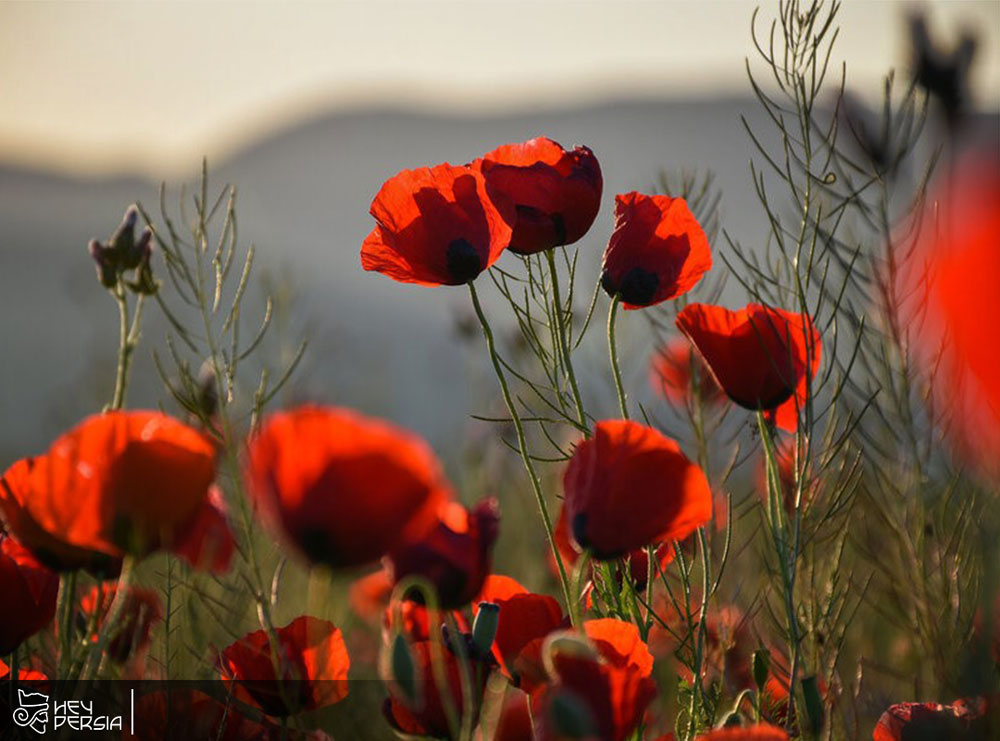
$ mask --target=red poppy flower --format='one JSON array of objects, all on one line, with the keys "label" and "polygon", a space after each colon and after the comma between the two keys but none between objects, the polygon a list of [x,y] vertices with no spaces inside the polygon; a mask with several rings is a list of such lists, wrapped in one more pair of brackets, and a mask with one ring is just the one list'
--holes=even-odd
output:
[{"label": "red poppy flower", "polygon": [[491,567],[493,546],[498,536],[500,515],[497,501],[491,498],[485,500],[470,511],[453,502],[443,508],[442,518],[424,539],[391,551],[387,559],[387,566],[396,585],[409,576],[421,576],[435,587],[440,607],[444,609],[455,609],[469,603],[481,589]]},{"label": "red poppy flower", "polygon": [[493,653],[503,673],[517,686],[529,693],[545,680],[544,670],[541,660],[541,646],[547,636],[554,631],[568,627],[568,621],[564,616],[559,602],[550,596],[530,592],[510,577],[490,576],[476,601],[489,602],[499,606],[497,629],[493,645]]},{"label": "red poppy flower", "polygon": [[[150,635],[152,628],[164,619],[164,608],[158,593],[152,590],[130,586],[125,593],[119,617],[107,644],[107,654],[112,661],[122,664],[134,656],[142,655],[150,644]],[[80,608],[86,624],[95,623],[98,633],[102,630],[117,593],[117,582],[106,582],[90,589],[80,600]],[[96,634],[90,638],[94,641],[99,640]]]},{"label": "red poppy flower", "polygon": [[509,249],[519,254],[533,254],[558,246],[571,244],[583,237],[595,220],[600,204],[603,182],[599,164],[589,147],[579,146],[568,152],[558,143],[545,137],[540,137],[518,144],[508,144],[497,148],[472,164],[484,173],[491,195],[505,197],[516,205],[516,217]]},{"label": "red poppy flower", "polygon": [[494,735],[493,741],[531,741],[534,737],[529,705],[529,696],[525,692],[515,689],[508,689],[504,694],[502,706]]},{"label": "red poppy flower", "polygon": [[958,454],[990,475],[1000,476],[1000,349],[995,323],[983,319],[1000,316],[1000,208],[1000,161],[995,150],[988,152],[974,150],[947,176],[928,201],[919,243],[911,256],[902,257],[904,277],[893,300],[902,304],[899,323],[908,330],[904,341],[913,342],[927,371],[939,415],[946,414],[950,417],[949,433]]},{"label": "red poppy flower", "polygon": [[[40,681],[45,681],[49,678],[43,673],[29,668],[18,667],[18,681],[22,682],[31,681],[35,682]],[[10,667],[0,658],[0,682],[9,681],[11,678]],[[4,730],[4,726],[0,726],[0,730]]]},{"label": "red poppy flower", "polygon": [[637,309],[680,296],[690,290],[713,265],[707,237],[683,199],[631,192],[615,196],[615,227],[603,257],[601,283],[611,297],[618,295],[626,309]]},{"label": "red poppy flower", "polygon": [[487,194],[487,183],[481,171],[468,166],[453,166],[446,163],[434,167],[403,171],[386,181],[373,201],[370,212],[378,224],[365,240],[361,250],[361,263],[365,270],[380,272],[397,281],[425,285],[459,285],[470,281],[493,264],[510,242],[515,215],[513,203],[497,194]]},{"label": "red poppy flower", "polygon": [[[330,705],[342,700],[348,693],[347,679],[350,661],[341,631],[331,623],[314,617],[300,616],[283,628],[274,630],[279,645],[272,647],[266,631],[260,630],[248,634],[221,652],[218,661],[222,678],[232,690],[237,699],[260,708],[266,715],[284,717]],[[277,655],[277,670],[272,656]]]},{"label": "red poppy flower", "polygon": [[451,495],[439,464],[429,447],[419,437],[381,421],[345,409],[304,406],[271,415],[250,441],[245,472],[252,493],[265,518],[311,560],[337,567],[356,566],[373,562],[392,549],[426,535],[436,524],[438,507]]},{"label": "red poppy flower", "polygon": [[712,403],[720,398],[721,392],[705,363],[698,354],[692,351],[691,343],[685,338],[675,338],[666,344],[655,353],[651,362],[650,383],[653,389],[673,404],[681,404],[691,397],[696,387],[702,403]]},{"label": "red poppy flower", "polygon": [[987,738],[988,727],[984,702],[978,699],[971,701],[958,700],[950,706],[933,703],[902,703],[893,705],[880,716],[873,734],[873,741],[906,741],[910,739],[948,739],[952,741],[970,741]]},{"label": "red poppy flower", "polygon": [[594,647],[591,653],[581,646],[565,651],[557,640],[561,634],[552,634],[547,647],[552,683],[531,698],[540,739],[560,738],[567,734],[563,715],[574,715],[574,724],[590,730],[590,736],[608,741],[621,741],[630,736],[641,723],[646,710],[656,693],[656,686],[651,676],[653,660],[635,625],[611,618],[584,622],[585,641]]},{"label": "red poppy flower", "polygon": [[371,620],[378,617],[383,611],[388,602],[393,588],[391,576],[384,568],[380,569],[353,581],[348,592],[348,599],[354,613],[359,617],[366,620]]},{"label": "red poppy flower", "polygon": [[428,610],[425,605],[406,599],[391,602],[383,612],[382,633],[383,639],[388,642],[395,634],[400,633],[413,642],[417,642],[431,640],[431,630],[439,630],[449,617],[454,621],[458,630],[464,633],[470,628],[464,615],[459,611]]},{"label": "red poppy flower", "polygon": [[[566,515],[566,506],[561,506],[554,528],[554,539],[565,567],[568,569],[576,564],[580,554],[571,534]],[[630,552],[625,558],[628,563],[630,577],[635,588],[641,591],[646,586],[649,573],[647,548],[639,548]],[[674,551],[672,543],[666,542],[656,545],[656,558],[660,572],[673,561]],[[614,564],[614,574],[618,585],[622,585],[623,571],[619,564]],[[557,567],[550,551],[548,557],[553,573],[557,575]],[[653,577],[657,578],[659,571],[654,570]],[[593,571],[594,565],[590,564],[590,571]]]},{"label": "red poppy flower", "polygon": [[[444,645],[433,649],[430,640],[410,643],[409,648],[414,666],[413,695],[404,692],[400,677],[389,683],[389,696],[383,704],[383,715],[396,732],[413,736],[429,736],[437,738],[454,738],[446,704],[454,709],[456,723],[466,713],[472,713],[473,726],[477,722],[482,703],[488,673],[480,662],[472,661],[468,664],[471,671],[472,697],[465,697],[462,690],[461,674],[457,658]],[[434,661],[439,661],[444,681],[438,682],[434,669]]]},{"label": "red poppy flower", "polygon": [[0,532],[0,594],[9,607],[0,614],[0,655],[8,655],[26,639],[38,632],[52,620],[55,610],[59,581],[58,575],[44,566],[21,544]]},{"label": "red poppy flower", "polygon": [[179,538],[171,544],[169,550],[183,558],[195,568],[221,574],[227,572],[235,549],[235,540],[227,518],[227,509],[221,490],[214,484],[209,490],[208,496],[191,521],[180,529]]},{"label": "red poppy flower", "polygon": [[174,541],[203,505],[215,475],[215,452],[211,442],[197,431],[161,413],[142,411],[114,411],[88,418],[54,442],[45,455],[17,463],[6,474],[0,492],[0,510],[10,532],[52,568],[77,568],[81,566],[111,566],[126,553],[142,555]]},{"label": "red poppy flower", "polygon": [[732,727],[712,730],[696,737],[696,741],[786,741],[789,737],[786,731],[782,728],[764,723],[744,727]]},{"label": "red poppy flower", "polygon": [[805,404],[807,391],[807,368],[809,380],[814,377],[818,369],[821,353],[820,338],[809,317],[755,304],[734,312],[718,306],[691,304],[683,309],[676,318],[676,325],[694,344],[711,370],[717,382],[733,401],[744,408],[766,410],[779,428],[794,432],[797,426],[798,410]]},{"label": "red poppy flower", "polygon": [[579,546],[590,549],[597,559],[612,559],[650,544],[684,538],[711,518],[712,497],[704,472],[686,458],[677,443],[651,428],[626,420],[597,422],[591,437],[579,443],[564,473],[564,507],[574,540]]}]

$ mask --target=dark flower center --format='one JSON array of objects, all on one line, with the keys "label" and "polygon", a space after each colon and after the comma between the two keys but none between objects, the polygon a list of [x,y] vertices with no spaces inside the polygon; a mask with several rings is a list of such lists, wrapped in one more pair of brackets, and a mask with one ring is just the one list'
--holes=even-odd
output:
[{"label": "dark flower center", "polygon": [[614,281],[607,270],[603,273],[601,281],[603,289],[612,296],[617,294],[624,303],[637,306],[644,306],[653,302],[660,281],[657,274],[640,267],[633,267],[626,274],[618,286],[614,286]]},{"label": "dark flower center", "polygon": [[456,238],[448,245],[446,257],[448,273],[456,284],[468,282],[476,277],[483,269],[481,257],[475,247],[465,238]]}]

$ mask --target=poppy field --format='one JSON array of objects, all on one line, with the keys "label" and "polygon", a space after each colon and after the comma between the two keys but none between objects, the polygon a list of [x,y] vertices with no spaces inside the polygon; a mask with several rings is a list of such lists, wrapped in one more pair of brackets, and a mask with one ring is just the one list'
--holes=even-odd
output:
[{"label": "poppy field", "polygon": [[[980,138],[965,94],[966,48],[937,46],[920,18],[912,19],[913,74],[888,74],[879,106],[863,107],[848,91],[847,73],[829,63],[837,32],[837,3],[786,0],[754,16],[749,82],[771,130],[747,128],[748,188],[757,198],[768,232],[752,235],[721,219],[723,198],[709,172],[665,172],[658,185],[637,189],[605,178],[601,152],[539,136],[498,146],[463,164],[405,161],[373,196],[364,243],[330,248],[358,250],[357,281],[396,281],[462,304],[462,349],[488,373],[490,387],[468,411],[475,429],[462,450],[440,450],[391,419],[295,394],[296,373],[310,338],[287,337],[271,297],[261,297],[250,238],[238,230],[236,188],[215,186],[205,165],[199,182],[156,204],[125,204],[122,223],[88,245],[119,341],[104,404],[39,449],[0,463],[0,737],[37,738],[17,713],[19,690],[77,693],[109,680],[137,687],[131,724],[109,738],[562,740],[983,739],[1000,737],[1000,203],[1000,145]],[[151,355],[163,386],[159,408],[130,406],[129,387],[138,353]],[[601,221],[614,225],[601,255],[587,237]],[[143,330],[152,312],[167,323],[166,337]]]}]

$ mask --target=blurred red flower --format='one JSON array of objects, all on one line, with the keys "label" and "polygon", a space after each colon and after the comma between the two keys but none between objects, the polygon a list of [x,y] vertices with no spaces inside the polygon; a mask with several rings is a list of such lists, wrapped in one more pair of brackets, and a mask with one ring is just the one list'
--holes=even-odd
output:
[{"label": "blurred red flower", "polygon": [[450,503],[442,507],[441,518],[435,527],[423,538],[411,544],[392,549],[387,558],[387,566],[395,585],[410,576],[421,576],[434,586],[441,609],[454,609],[466,605],[480,591],[491,568],[493,546],[498,536],[500,515],[497,501],[489,497],[470,511],[458,503]]},{"label": "blurred red flower", "polygon": [[905,297],[915,297],[916,305],[907,306],[900,320],[906,336],[903,341],[913,341],[922,352],[924,364],[933,375],[931,386],[937,410],[949,415],[954,446],[967,461],[996,476],[1000,475],[1000,349],[994,326],[983,318],[1000,316],[1000,159],[995,151],[975,151],[957,164],[954,177],[947,177],[928,201],[919,244],[911,256],[904,256],[904,284],[899,291]]},{"label": "blurred red flower", "polygon": [[383,567],[376,571],[354,580],[349,588],[348,597],[352,609],[357,616],[365,620],[372,620],[381,615],[390,597],[393,586],[391,576]]},{"label": "blurred red flower", "polygon": [[601,284],[610,296],[618,295],[626,309],[637,309],[680,296],[690,290],[713,265],[707,237],[683,199],[631,192],[615,196],[615,227],[603,257]]},{"label": "blurred red flower", "polygon": [[821,353],[820,338],[809,317],[755,304],[736,311],[704,304],[691,304],[683,309],[676,318],[676,325],[693,343],[711,370],[717,382],[733,401],[744,408],[766,410],[776,426],[792,432],[797,428],[798,410],[805,404],[808,380],[814,377],[818,369]]},{"label": "blurred red flower", "polygon": [[284,627],[274,629],[278,645],[272,647],[267,631],[261,630],[250,633],[221,651],[218,662],[222,679],[233,692],[237,699],[257,707],[269,716],[284,717],[330,705],[342,700],[348,693],[347,679],[350,661],[341,631],[331,623],[314,617],[300,616]]},{"label": "blurred red flower", "polygon": [[573,716],[570,725],[587,729],[583,736],[608,741],[621,741],[631,735],[643,720],[645,712],[656,693],[656,686],[651,676],[653,660],[635,625],[611,618],[585,621],[583,628],[585,640],[571,640],[575,633],[552,634],[544,650],[552,681],[531,697],[538,739],[558,739],[568,737],[567,716]]},{"label": "blurred red flower", "polygon": [[[529,696],[524,692],[510,687],[504,694],[500,714],[492,741],[532,741],[534,737],[529,705]],[[486,741],[485,737],[480,741]]]},{"label": "blurred red flower", "polygon": [[374,562],[389,551],[427,535],[438,521],[438,508],[451,494],[433,451],[418,437],[389,424],[346,409],[304,406],[271,415],[249,442],[245,473],[251,492],[265,519],[311,560],[337,567],[355,566]]},{"label": "blurred red flower", "polygon": [[934,739],[947,739],[951,741],[971,741],[987,738],[987,719],[985,713],[985,702],[980,699],[970,701],[958,700],[949,706],[935,703],[902,703],[893,705],[879,718],[873,734],[873,741],[930,741]]},{"label": "blurred red flower", "polygon": [[[580,553],[571,535],[566,516],[566,507],[561,506],[554,528],[554,539],[564,564],[568,568],[575,565]],[[625,558],[628,562],[630,577],[635,588],[641,590],[645,588],[649,572],[648,555],[645,547],[631,551]],[[656,545],[656,557],[661,571],[674,560],[674,550],[671,542],[664,542]],[[617,583],[621,586],[623,571],[616,562],[613,566]],[[554,574],[558,571],[550,551],[549,558]],[[659,572],[654,565],[653,578],[657,579]],[[594,564],[590,564],[590,573],[594,568]]]},{"label": "blurred red flower", "polygon": [[197,431],[161,413],[146,411],[114,411],[88,418],[55,441],[45,455],[18,462],[5,473],[0,492],[0,511],[9,531],[41,560],[56,569],[92,568],[116,571],[116,561],[127,553],[142,555],[175,542],[203,505],[215,475],[215,451],[210,441]]},{"label": "blurred red flower", "polygon": [[[158,593],[153,590],[129,586],[124,594],[124,600],[116,623],[113,627],[106,648],[108,657],[120,665],[132,658],[144,654],[150,643],[151,629],[164,618],[164,608]],[[116,582],[104,582],[100,586],[94,585],[80,600],[80,607],[85,625],[95,624],[97,633],[90,637],[92,641],[98,641],[98,635],[103,629],[118,591]]]},{"label": "blurred red flower", "polygon": [[[445,644],[433,649],[431,641],[419,641],[408,644],[414,673],[411,683],[401,683],[402,678],[392,677],[389,686],[389,696],[383,704],[383,714],[391,726],[398,732],[412,736],[427,736],[450,739],[454,737],[445,704],[454,710],[456,724],[465,713],[472,713],[473,726],[478,720],[488,673],[480,662],[470,661],[468,665],[471,675],[472,697],[465,697],[462,690],[461,672],[458,660]],[[435,676],[434,661],[438,661],[443,681],[439,682]],[[409,684],[413,691],[412,696],[403,690],[403,684]]]},{"label": "blurred red flower", "polygon": [[618,557],[650,544],[684,538],[712,517],[712,496],[705,474],[683,454],[676,442],[653,429],[631,421],[611,420],[596,423],[591,437],[579,443],[564,473],[564,510],[574,539],[579,546],[590,549],[596,559],[607,559]]},{"label": "blurred red flower", "polygon": [[529,693],[535,690],[546,679],[541,660],[541,647],[547,635],[555,631],[569,627],[558,601],[547,595],[532,593],[509,577],[490,576],[476,602],[489,602],[499,606],[498,623],[493,645],[493,653],[502,671],[516,686]]},{"label": "blurred red flower", "polygon": [[58,575],[41,564],[30,552],[14,539],[0,532],[0,593],[7,606],[0,615],[0,655],[8,655],[25,640],[43,628],[52,620],[55,611],[59,582]]},{"label": "blurred red flower", "polygon": [[676,404],[684,403],[691,397],[693,390],[697,391],[703,403],[711,403],[721,398],[722,392],[699,354],[692,351],[692,344],[685,338],[674,338],[654,353],[651,363],[650,381],[651,387],[669,401]]},{"label": "blurred red flower", "polygon": [[764,723],[743,727],[733,727],[717,729],[698,735],[695,741],[786,741],[789,737],[788,733],[782,728]]},{"label": "blurred red flower", "polygon": [[[18,667],[18,681],[24,682],[29,681],[46,681],[48,678],[44,673],[30,668]],[[9,681],[11,678],[10,667],[0,658],[0,682]],[[5,728],[1,724],[0,729]]]},{"label": "blurred red flower", "polygon": [[594,222],[600,206],[603,182],[599,163],[589,147],[579,146],[568,152],[551,138],[539,137],[522,143],[502,145],[471,164],[484,172],[491,197],[504,196],[515,204],[517,217],[508,249],[519,254],[532,254],[558,246],[571,244],[582,238]]},{"label": "blurred red flower", "polygon": [[234,537],[227,518],[227,509],[222,492],[217,486],[213,485],[209,490],[208,497],[187,525],[180,529],[179,538],[171,545],[170,550],[183,558],[195,568],[221,574],[227,572],[236,546]]},{"label": "blurred red flower", "polygon": [[513,202],[493,194],[488,195],[486,181],[480,170],[467,166],[455,166],[445,163],[434,167],[403,171],[386,181],[373,201],[370,210],[377,223],[364,242],[361,251],[361,265],[366,270],[379,272],[397,281],[425,285],[458,285],[471,281],[494,262],[510,242],[516,216]]}]

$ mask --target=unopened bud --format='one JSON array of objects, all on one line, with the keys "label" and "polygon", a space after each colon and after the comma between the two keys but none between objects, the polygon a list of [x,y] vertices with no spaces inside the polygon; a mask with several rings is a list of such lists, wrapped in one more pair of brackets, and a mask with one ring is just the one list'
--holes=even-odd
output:
[{"label": "unopened bud", "polygon": [[403,634],[397,634],[392,647],[391,665],[393,679],[407,700],[412,703],[417,700],[417,692],[415,664],[411,650]]},{"label": "unopened bud", "polygon": [[770,654],[766,648],[761,648],[753,653],[753,674],[755,683],[759,691],[762,691],[766,683],[768,677],[770,661]]},{"label": "unopened bud", "polygon": [[114,286],[117,280],[116,265],[110,250],[99,243],[96,239],[91,239],[88,245],[89,252],[96,265],[98,279],[103,286],[110,288]]},{"label": "unopened bud", "polygon": [[479,602],[478,611],[474,620],[472,632],[473,646],[477,656],[486,656],[490,654],[498,627],[500,609],[499,605],[489,602]]},{"label": "unopened bud", "polygon": [[824,710],[819,691],[817,679],[815,675],[802,678],[802,687],[810,729],[813,736],[817,736],[821,732],[824,722]]}]

